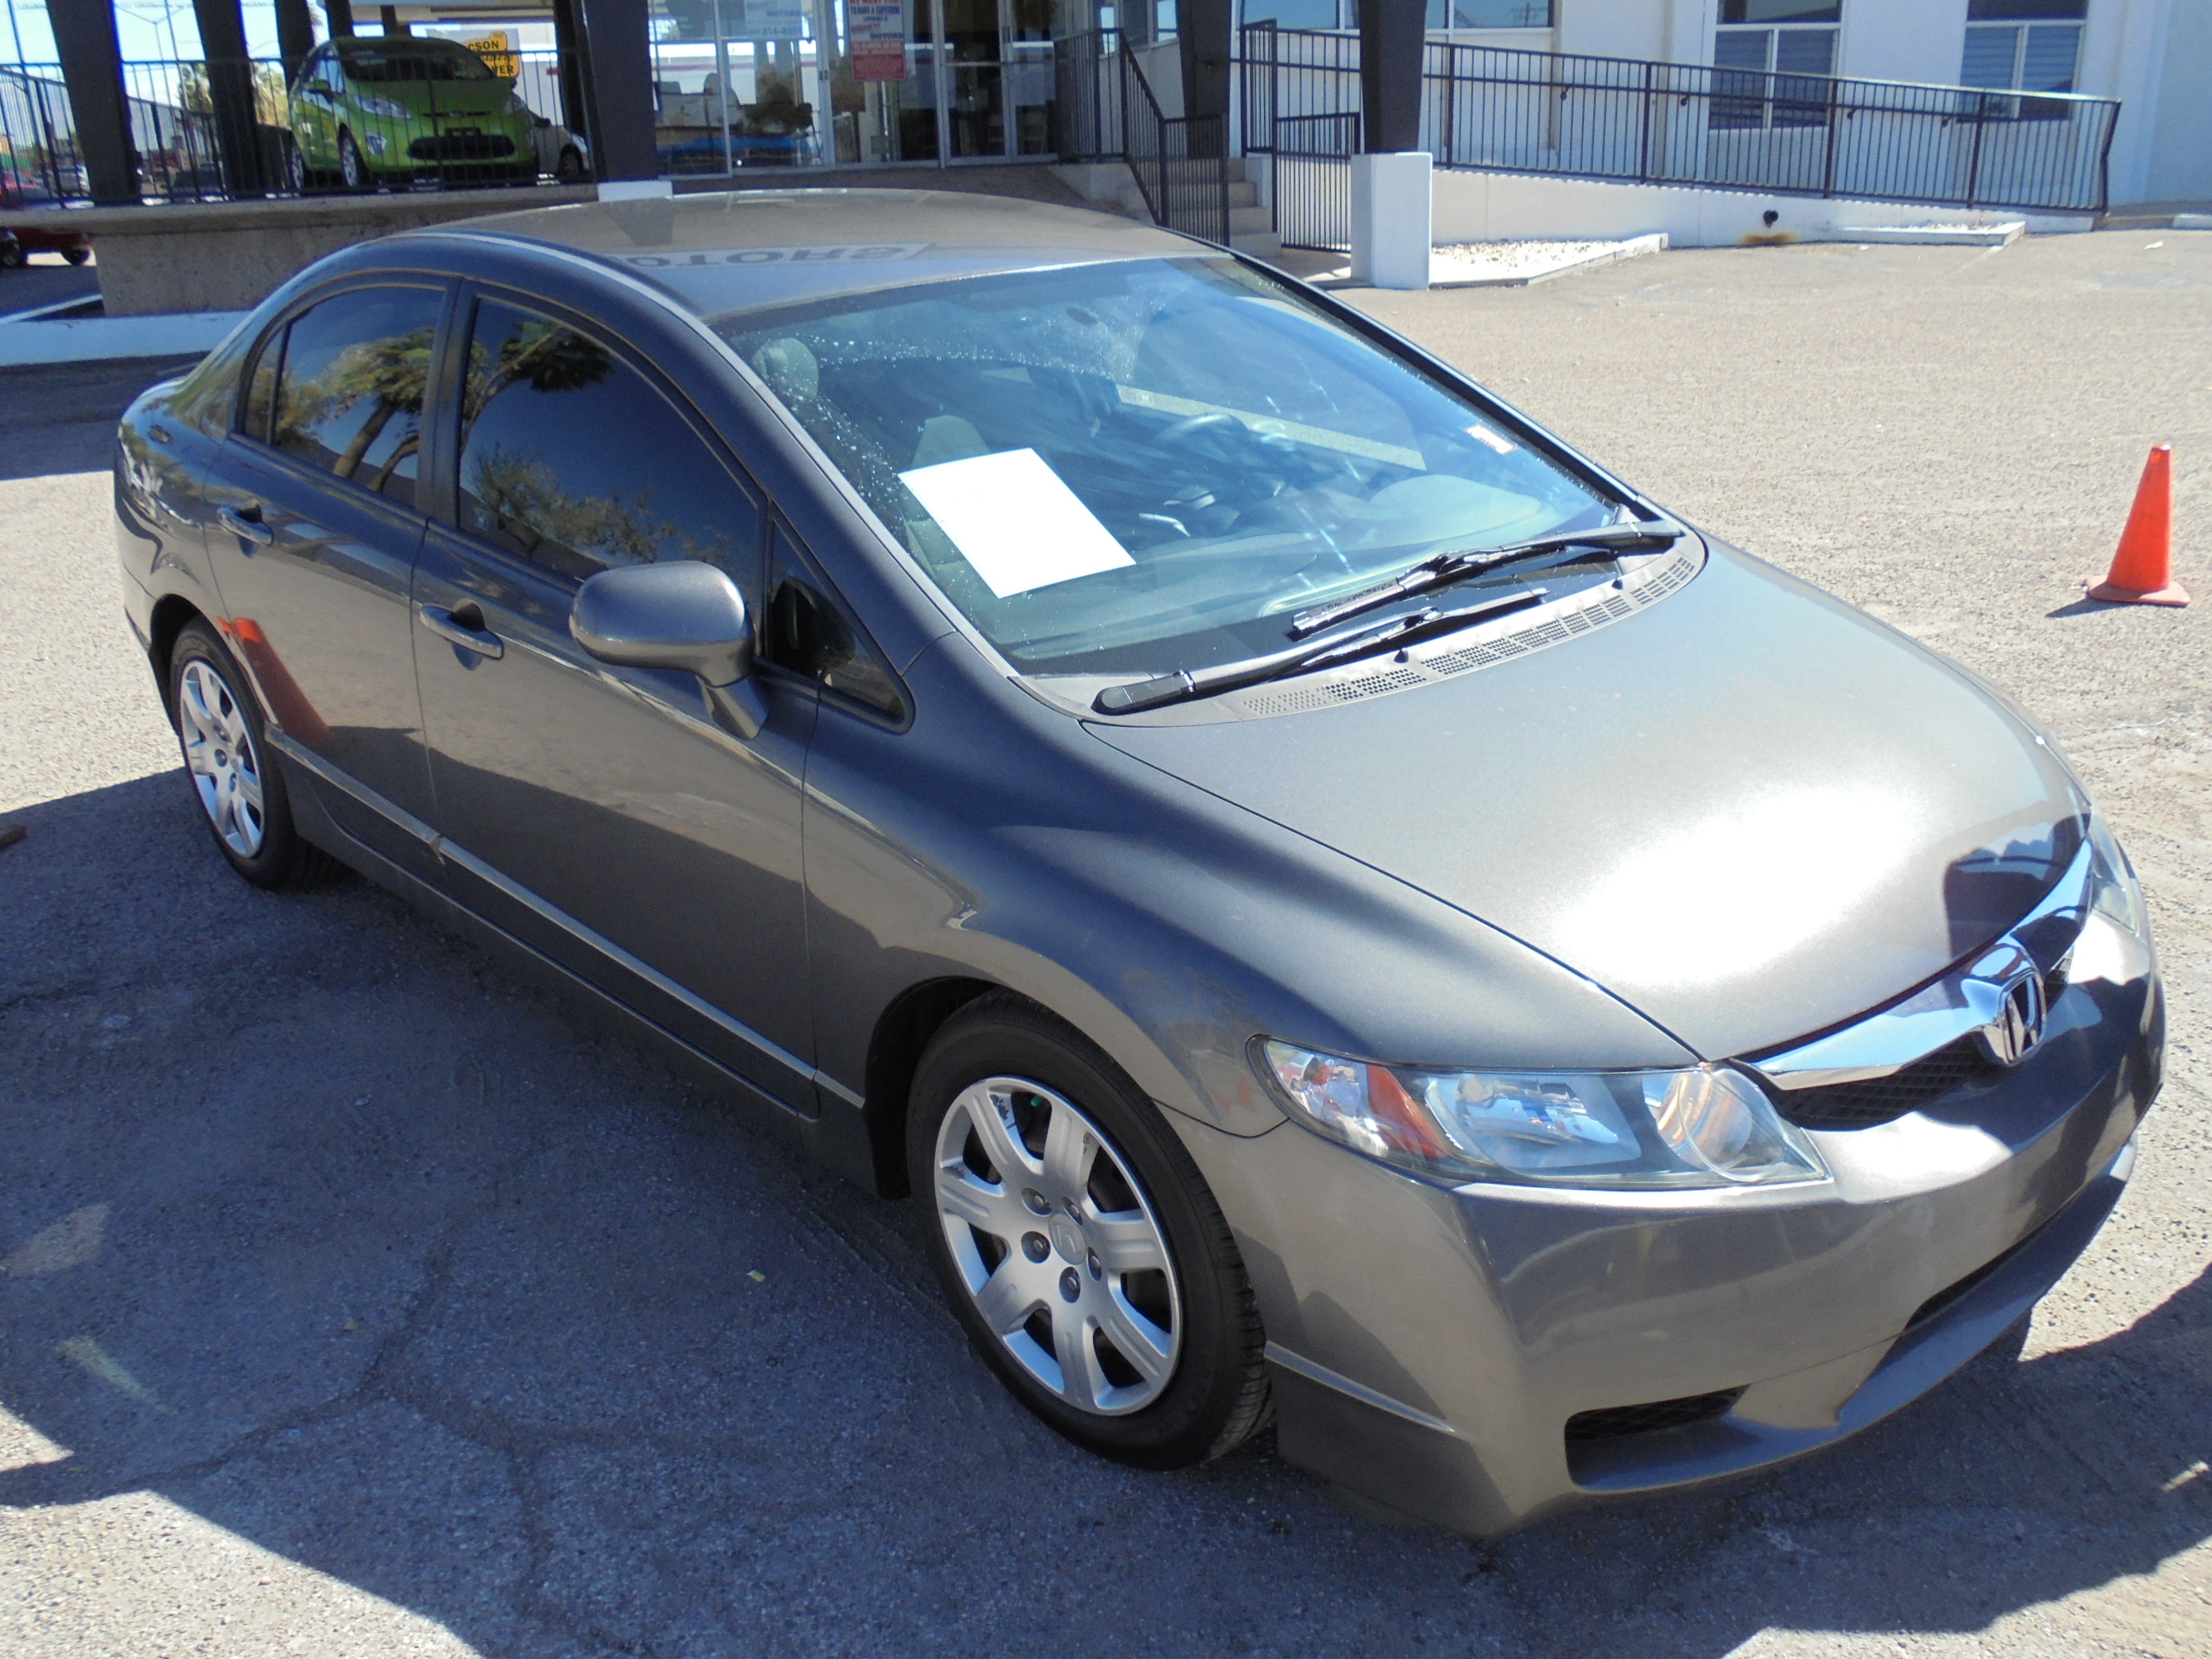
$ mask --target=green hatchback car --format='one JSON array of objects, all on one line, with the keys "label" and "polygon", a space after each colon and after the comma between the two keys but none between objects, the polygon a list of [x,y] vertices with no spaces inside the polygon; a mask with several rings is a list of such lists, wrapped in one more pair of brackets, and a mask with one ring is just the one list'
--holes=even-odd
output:
[{"label": "green hatchback car", "polygon": [[352,191],[409,184],[421,173],[445,180],[531,179],[538,171],[532,113],[508,77],[499,76],[475,52],[456,42],[434,37],[337,38],[312,52],[290,90],[290,182],[297,191],[335,184]]}]

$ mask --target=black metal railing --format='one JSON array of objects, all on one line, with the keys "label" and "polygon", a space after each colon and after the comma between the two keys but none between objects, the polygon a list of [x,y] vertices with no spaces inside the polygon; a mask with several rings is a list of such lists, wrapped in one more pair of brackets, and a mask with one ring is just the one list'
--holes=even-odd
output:
[{"label": "black metal railing", "polygon": [[1226,169],[1227,123],[1224,117],[1165,117],[1141,66],[1133,54],[1123,53],[1122,110],[1124,116],[1124,155],[1156,223],[1226,245],[1231,236]]},{"label": "black metal railing", "polygon": [[1362,124],[1356,36],[1280,28],[1268,21],[1243,30],[1237,80],[1238,129],[1244,155],[1268,156],[1268,197],[1278,235],[1285,247],[1342,251],[1350,248],[1352,217],[1351,158],[1359,151]]},{"label": "black metal railing", "polygon": [[[1765,72],[1431,42],[1425,48],[1421,143],[1438,166],[1935,205],[2071,213],[2100,213],[2106,205],[2108,160],[2119,104],[2073,94],[2034,94]],[[1283,124],[1359,108],[1358,39],[1352,34],[1257,27],[1243,32],[1241,132],[1246,153],[1279,151]]]},{"label": "black metal railing", "polygon": [[1224,116],[1195,118],[1165,115],[1137,52],[1123,49],[1118,30],[1084,31],[1055,42],[1055,149],[1064,161],[1119,159],[1127,163],[1155,222],[1224,244],[1230,239],[1229,168],[1230,125]]},{"label": "black metal railing", "polygon": [[1054,40],[1055,92],[1052,140],[1054,151],[1064,163],[1120,160],[1123,151],[1122,85],[1118,31],[1107,29],[1085,31],[1062,36]]},{"label": "black metal railing", "polygon": [[1424,91],[1424,135],[1441,165],[1554,173],[1637,182],[1674,183],[1946,206],[2099,213],[2106,206],[2108,156],[2119,105],[2074,94],[2024,96],[1984,90],[1438,45],[1429,47]]},{"label": "black metal railing", "polygon": [[[540,177],[577,176],[587,149],[557,124],[557,74],[551,52],[505,54],[516,61],[498,65],[524,107],[516,109],[505,81],[456,81],[409,76],[401,64],[390,70],[398,83],[384,90],[370,81],[338,88],[289,80],[278,60],[132,60],[123,64],[128,133],[142,200],[233,199],[358,190],[538,180]],[[88,197],[90,186],[68,89],[58,65],[0,66],[0,176],[15,193],[72,202]]]}]

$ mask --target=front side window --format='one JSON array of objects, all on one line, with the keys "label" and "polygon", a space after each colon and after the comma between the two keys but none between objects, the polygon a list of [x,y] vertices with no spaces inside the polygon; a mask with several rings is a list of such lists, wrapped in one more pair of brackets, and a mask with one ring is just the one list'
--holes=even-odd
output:
[{"label": "front side window", "polygon": [[267,364],[277,361],[270,441],[275,447],[395,501],[414,505],[423,399],[444,294],[437,289],[381,287],[351,290],[318,302],[295,318],[282,333],[281,359],[276,336],[264,347],[254,382],[256,397]]},{"label": "front side window", "polygon": [[575,580],[617,566],[690,559],[719,564],[747,592],[756,591],[763,520],[758,506],[664,395],[603,343],[554,319],[488,299],[478,305],[471,339],[462,414],[459,515],[467,530]]},{"label": "front side window", "polygon": [[1840,0],[1723,0],[1714,46],[1714,75],[1708,119],[1714,130],[1824,126],[1829,118],[1829,88],[1824,78],[1834,76]]},{"label": "front side window", "polygon": [[1612,521],[1619,505],[1527,446],[1478,407],[1265,275],[1224,259],[1132,260],[930,283],[725,318],[714,323],[954,604],[1024,672],[1091,674],[1224,662],[1281,647],[1293,613],[1357,590],[1437,551],[1497,545]]},{"label": "front side window", "polygon": [[[1966,87],[2064,94],[2075,90],[2087,0],[1970,0],[1960,82]],[[2056,100],[1983,100],[1984,114],[2032,119],[2063,118],[2069,106]]]},{"label": "front side window", "polygon": [[893,720],[903,718],[905,702],[887,667],[799,554],[788,532],[779,525],[772,531],[763,644],[769,659]]}]

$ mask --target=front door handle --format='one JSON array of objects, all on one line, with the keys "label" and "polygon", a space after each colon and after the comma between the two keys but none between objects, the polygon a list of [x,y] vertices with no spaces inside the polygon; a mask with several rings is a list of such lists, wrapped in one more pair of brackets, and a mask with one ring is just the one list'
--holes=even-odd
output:
[{"label": "front door handle", "polygon": [[217,518],[223,528],[238,537],[263,546],[273,544],[275,531],[261,519],[261,510],[258,505],[243,511],[225,505],[218,508]]},{"label": "front door handle", "polygon": [[453,611],[426,604],[418,607],[418,617],[424,628],[454,644],[488,658],[497,659],[503,655],[503,642],[499,636],[483,626],[482,611],[472,601]]}]

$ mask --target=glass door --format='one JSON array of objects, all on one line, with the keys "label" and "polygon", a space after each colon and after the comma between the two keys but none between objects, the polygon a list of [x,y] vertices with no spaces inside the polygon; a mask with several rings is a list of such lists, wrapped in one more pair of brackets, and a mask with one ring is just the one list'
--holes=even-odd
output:
[{"label": "glass door", "polygon": [[842,164],[934,162],[940,165],[1049,154],[1055,77],[1052,23],[1054,0],[820,0],[816,40],[830,44],[823,81],[831,112],[823,159]]}]

